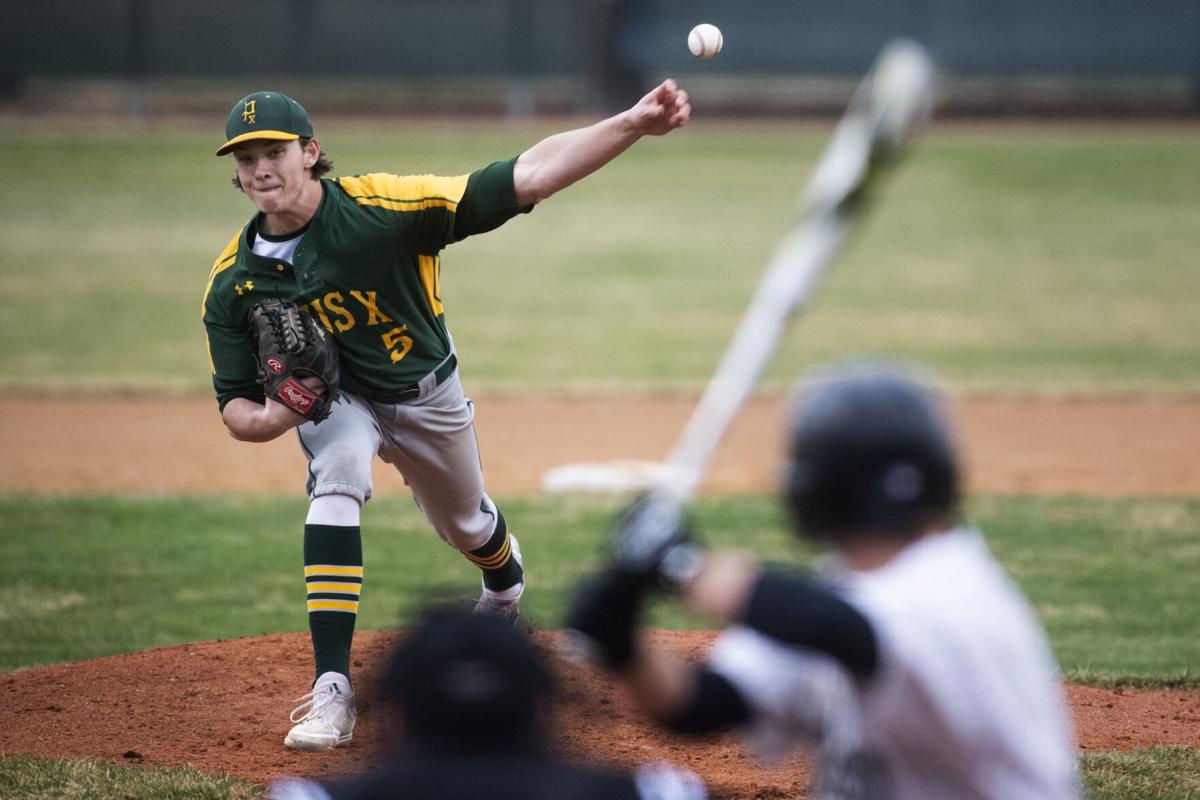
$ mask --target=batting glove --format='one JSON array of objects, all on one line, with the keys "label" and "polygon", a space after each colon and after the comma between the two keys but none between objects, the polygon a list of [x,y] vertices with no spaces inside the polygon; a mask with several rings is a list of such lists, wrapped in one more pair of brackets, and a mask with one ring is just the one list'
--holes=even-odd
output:
[{"label": "batting glove", "polygon": [[590,578],[575,595],[570,605],[565,626],[575,648],[591,661],[613,670],[621,670],[632,661],[636,653],[636,636],[648,587],[645,582],[622,571],[611,568]]},{"label": "batting glove", "polygon": [[636,499],[620,514],[614,527],[613,538],[615,545],[615,566],[617,570],[626,573],[631,579],[648,587],[675,593],[695,575],[703,561],[703,549],[694,543],[691,524],[684,506],[669,496],[658,494],[647,494]]}]

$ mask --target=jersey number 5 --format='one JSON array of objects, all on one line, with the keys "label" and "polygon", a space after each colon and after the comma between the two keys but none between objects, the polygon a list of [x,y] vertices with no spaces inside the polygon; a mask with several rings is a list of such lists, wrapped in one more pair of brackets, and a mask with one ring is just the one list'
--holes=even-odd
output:
[{"label": "jersey number 5", "polygon": [[400,362],[407,354],[413,345],[413,339],[405,333],[407,325],[403,324],[398,327],[392,329],[380,335],[385,347],[389,352],[392,363]]}]

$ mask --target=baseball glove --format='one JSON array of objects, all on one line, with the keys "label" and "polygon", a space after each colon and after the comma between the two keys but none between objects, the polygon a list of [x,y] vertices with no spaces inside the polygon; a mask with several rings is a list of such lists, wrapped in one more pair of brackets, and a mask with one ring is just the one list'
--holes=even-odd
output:
[{"label": "baseball glove", "polygon": [[[340,372],[337,347],[319,323],[293,303],[277,299],[258,302],[250,310],[251,329],[257,338],[258,382],[263,385],[266,395],[316,423],[328,417],[337,394]],[[300,378],[316,377],[325,384],[325,393],[315,392],[301,383]]]}]

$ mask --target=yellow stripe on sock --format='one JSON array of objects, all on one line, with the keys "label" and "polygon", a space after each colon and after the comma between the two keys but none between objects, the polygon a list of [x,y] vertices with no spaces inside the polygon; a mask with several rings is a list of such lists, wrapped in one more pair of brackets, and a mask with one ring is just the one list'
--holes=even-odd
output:
[{"label": "yellow stripe on sock", "polygon": [[499,551],[490,556],[484,557],[475,556],[469,553],[464,553],[466,558],[481,568],[486,569],[497,569],[507,563],[511,556],[511,538],[506,536],[505,540]]},{"label": "yellow stripe on sock", "polygon": [[486,568],[495,568],[506,563],[511,555],[511,546],[509,540],[506,538],[500,549],[495,553],[489,556],[483,557],[474,555],[470,553],[465,554],[467,558],[477,565]]},{"label": "yellow stripe on sock", "polygon": [[304,567],[304,573],[305,577],[317,575],[346,576],[359,577],[363,577],[363,566],[317,565],[310,565]]},{"label": "yellow stripe on sock", "polygon": [[311,600],[307,601],[307,609],[309,612],[318,611],[331,611],[357,613],[359,604],[357,601],[343,601],[322,599],[320,600]]},{"label": "yellow stripe on sock", "polygon": [[311,593],[318,592],[327,592],[357,595],[361,593],[361,584],[351,583],[321,583],[311,582],[306,585],[307,592]]}]

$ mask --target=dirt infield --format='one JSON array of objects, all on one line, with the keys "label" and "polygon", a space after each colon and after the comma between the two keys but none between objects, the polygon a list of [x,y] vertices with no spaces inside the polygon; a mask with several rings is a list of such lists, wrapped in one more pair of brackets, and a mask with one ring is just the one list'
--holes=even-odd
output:
[{"label": "dirt infield", "polygon": [[[188,764],[205,771],[224,771],[259,782],[288,774],[333,775],[361,769],[371,763],[388,734],[383,712],[372,698],[375,672],[397,635],[389,632],[362,632],[355,639],[354,659],[363,666],[358,677],[361,716],[352,746],[325,754],[293,754],[281,746],[294,697],[312,676],[307,635],[291,634],[184,645],[0,675],[0,753],[24,753],[47,757],[85,755],[124,763],[173,765]],[[717,798],[803,797],[809,770],[799,755],[768,767],[757,762],[733,735],[689,741],[670,737],[647,726],[614,682],[595,670],[554,657],[562,641],[560,632],[538,632],[534,638],[556,665],[560,701],[555,718],[555,739],[569,755],[625,767],[660,759],[688,766],[704,778]],[[1115,690],[1069,686],[1069,696],[1083,749],[1108,750],[1158,745],[1200,746],[1200,694],[1193,692]],[[659,632],[658,640],[690,657],[698,657],[713,636],[709,633]]]},{"label": "dirt infield", "polygon": [[[92,757],[138,764],[185,764],[262,781],[286,774],[330,775],[368,765],[387,730],[371,695],[372,676],[396,634],[364,631],[354,642],[362,718],[352,747],[325,754],[294,754],[281,747],[293,698],[310,679],[311,659],[307,635],[295,634],[191,644],[0,675],[0,753]],[[141,396],[76,398],[20,394],[0,399],[0,435],[9,456],[0,462],[0,492],[88,493],[302,492],[305,462],[291,437],[259,446],[237,444],[224,433],[211,400]],[[1200,495],[1200,397],[1066,398],[964,397],[954,401],[973,491],[1089,495]],[[620,459],[661,460],[692,409],[694,398],[598,399],[480,397],[478,429],[490,490],[496,494],[536,492],[545,469],[566,463]],[[662,759],[687,765],[706,779],[717,798],[802,797],[808,770],[800,757],[765,769],[731,736],[684,743],[647,727],[612,681],[590,669],[556,660],[561,692],[556,727],[564,751],[622,766]],[[1083,749],[1107,750],[1159,745],[1200,746],[1200,692],[1110,690],[1069,686],[1069,697]],[[772,490],[778,469],[783,401],[768,396],[751,402],[717,455],[705,492],[726,493]],[[660,631],[659,639],[691,657],[698,657],[713,634]],[[376,471],[377,492],[404,491],[398,474],[381,466]],[[540,631],[535,638],[549,654],[557,651],[561,634]]]},{"label": "dirt infield", "polygon": [[[0,440],[6,444],[6,458],[0,461],[0,491],[199,493],[227,491],[303,493],[305,460],[291,435],[263,445],[243,445],[228,438],[211,399],[134,396],[79,397],[19,395],[0,398]],[[954,408],[966,450],[970,488],[984,492],[1092,495],[1200,495],[1200,396],[1091,398],[983,397],[958,397]],[[477,427],[489,489],[495,495],[539,491],[544,470],[567,463],[631,459],[664,459],[694,406],[695,398],[536,398],[476,397]],[[716,455],[704,491],[728,493],[772,490],[777,476],[785,407],[781,397],[758,397],[750,402]],[[395,471],[377,462],[376,491],[405,490]]]}]

